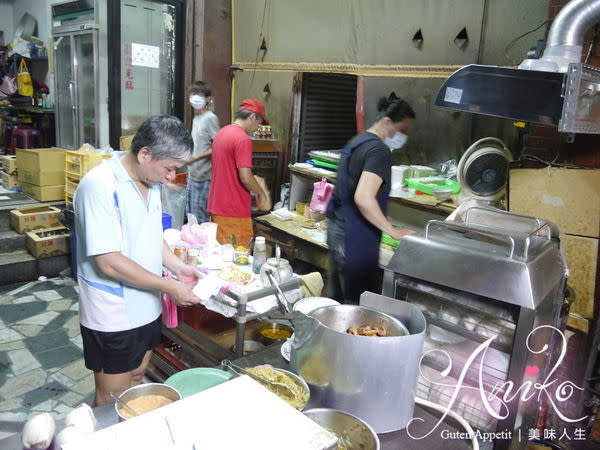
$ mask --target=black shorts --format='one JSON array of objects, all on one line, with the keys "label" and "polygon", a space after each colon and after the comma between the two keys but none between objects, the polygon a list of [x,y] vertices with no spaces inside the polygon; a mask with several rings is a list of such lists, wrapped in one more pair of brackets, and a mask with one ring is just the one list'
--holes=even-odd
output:
[{"label": "black shorts", "polygon": [[83,344],[85,367],[95,372],[102,372],[109,374],[119,374],[128,372],[139,367],[146,352],[153,349],[160,344],[162,324],[161,315],[155,321],[131,330],[112,332],[95,331],[80,325]]}]

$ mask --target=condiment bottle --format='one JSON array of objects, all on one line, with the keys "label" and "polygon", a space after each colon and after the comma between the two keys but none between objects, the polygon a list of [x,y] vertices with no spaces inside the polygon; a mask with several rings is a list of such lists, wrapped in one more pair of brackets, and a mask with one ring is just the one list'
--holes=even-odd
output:
[{"label": "condiment bottle", "polygon": [[252,269],[253,273],[258,274],[262,265],[266,262],[267,257],[266,250],[266,243],[264,237],[260,236],[256,238],[254,246],[253,259]]}]

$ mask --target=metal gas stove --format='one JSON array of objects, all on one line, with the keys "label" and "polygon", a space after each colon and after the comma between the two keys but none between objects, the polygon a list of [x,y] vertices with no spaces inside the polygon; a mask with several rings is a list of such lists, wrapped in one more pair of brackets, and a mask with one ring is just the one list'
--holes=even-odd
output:
[{"label": "metal gas stove", "polygon": [[[551,372],[561,341],[561,333],[545,325],[558,327],[564,298],[567,269],[560,247],[559,232],[555,225],[541,219],[513,214],[487,207],[473,206],[458,209],[454,220],[428,222],[423,233],[409,236],[402,240],[385,271],[383,294],[418,305],[425,316],[428,324],[416,396],[450,407],[481,432],[505,432],[505,439],[496,439],[494,449],[527,447],[529,429],[537,429],[540,407],[546,399],[544,394],[539,396],[533,385],[544,381]],[[533,398],[521,400],[521,395],[527,387]]]}]

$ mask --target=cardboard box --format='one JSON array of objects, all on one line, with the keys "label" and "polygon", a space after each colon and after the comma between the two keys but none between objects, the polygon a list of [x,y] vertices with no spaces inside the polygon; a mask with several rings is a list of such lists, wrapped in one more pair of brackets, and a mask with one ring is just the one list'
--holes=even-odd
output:
[{"label": "cardboard box", "polygon": [[69,253],[70,234],[67,228],[61,226],[35,231],[26,232],[26,247],[31,254],[36,258],[63,255]]},{"label": "cardboard box", "polygon": [[17,175],[12,175],[7,173],[3,171],[0,171],[0,179],[2,183],[6,189],[12,189],[20,186]]},{"label": "cardboard box", "polygon": [[120,139],[120,150],[123,151],[129,151],[131,147],[132,141],[135,135],[129,135],[127,136],[121,136]]},{"label": "cardboard box", "polygon": [[52,206],[35,206],[33,207],[20,208],[11,211],[10,222],[13,229],[19,233],[25,233],[25,232],[40,228],[49,228],[61,226],[61,224],[58,219],[58,214],[60,213],[60,209]]},{"label": "cardboard box", "polygon": [[60,148],[54,147],[50,148],[24,149],[16,149],[16,161],[18,169],[18,175],[20,183],[27,183],[39,186],[51,186],[64,184],[65,174],[65,150]]},{"label": "cardboard box", "polygon": [[568,267],[570,272],[569,276],[568,283],[575,293],[575,301],[571,304],[570,312],[574,313],[584,318],[590,319],[594,317],[594,298],[597,266],[598,260],[598,250],[599,240],[594,238],[590,238],[566,235],[561,234],[561,246],[563,247]]},{"label": "cardboard box", "polygon": [[511,169],[509,175],[509,182],[508,203],[510,212],[538,217],[549,220],[558,225],[562,233],[598,238],[600,229],[600,169],[580,169],[545,168],[541,169]]},{"label": "cardboard box", "polygon": [[47,201],[64,200],[65,196],[65,190],[64,177],[63,180],[63,184],[50,186],[39,186],[34,184],[26,183],[21,183],[23,193],[32,197],[40,201]]},{"label": "cardboard box", "polygon": [[5,155],[0,158],[0,160],[2,164],[2,170],[6,173],[10,175],[15,175],[17,172],[16,155]]}]

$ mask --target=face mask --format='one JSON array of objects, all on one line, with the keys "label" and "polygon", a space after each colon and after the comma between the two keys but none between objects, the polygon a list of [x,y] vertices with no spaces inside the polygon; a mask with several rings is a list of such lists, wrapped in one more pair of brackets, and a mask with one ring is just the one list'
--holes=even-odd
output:
[{"label": "face mask", "polygon": [[192,95],[189,97],[189,101],[191,105],[194,109],[200,109],[206,106],[206,100],[204,96],[198,95]]},{"label": "face mask", "polygon": [[407,140],[407,135],[401,132],[396,132],[394,136],[391,138],[387,138],[386,137],[385,142],[391,150],[399,148],[402,148],[405,144]]}]

